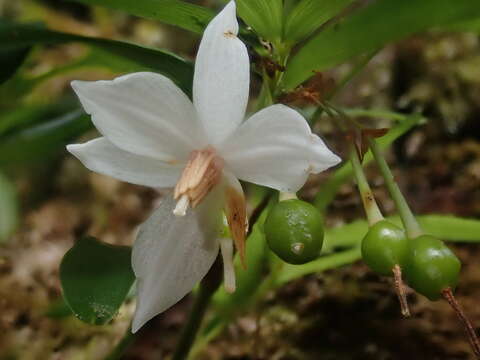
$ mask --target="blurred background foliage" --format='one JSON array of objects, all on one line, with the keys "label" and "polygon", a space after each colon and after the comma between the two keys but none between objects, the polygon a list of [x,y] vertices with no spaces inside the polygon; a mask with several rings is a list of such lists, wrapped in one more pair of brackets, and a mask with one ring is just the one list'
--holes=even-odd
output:
[{"label": "blurred background foliage", "polygon": [[[95,131],[69,87],[72,79],[109,79],[129,71],[157,71],[172,79],[190,95],[194,55],[204,26],[226,1],[128,0],[81,0],[74,2],[54,0],[0,0],[0,334],[0,359],[115,359],[132,338],[124,338],[134,307],[133,294],[123,291],[119,302],[99,319],[89,307],[83,317],[103,326],[85,324],[73,317],[60,292],[59,261],[76,240],[88,233],[112,245],[131,245],[136,227],[155,205],[158,195],[151,190],[118,182],[89,172],[65,153],[65,143],[95,137]],[[286,65],[286,72],[276,79],[274,96],[293,89],[319,70],[336,82],[335,100],[352,115],[375,126],[393,128],[382,140],[382,146],[390,149],[400,185],[419,214],[426,230],[448,240],[473,243],[479,240],[480,222],[458,217],[477,218],[480,214],[480,41],[480,5],[471,0],[382,0],[372,1],[330,0],[237,0],[242,25],[241,37],[250,47],[252,60],[263,58]],[[262,231],[263,211],[248,240],[249,269],[239,273],[239,290],[231,297],[220,291],[214,296],[214,308],[194,350],[193,358],[228,359],[397,359],[416,353],[416,358],[468,359],[469,348],[448,308],[411,295],[415,319],[402,321],[388,282],[370,274],[363,264],[323,272],[359,260],[358,243],[367,228],[352,182],[348,163],[329,173],[312,177],[300,194],[327,214],[326,256],[303,266],[283,265],[266,249]],[[125,358],[132,359],[160,358],[171,353],[190,304],[188,298],[145,327]],[[463,243],[455,249],[466,265],[458,294],[475,323],[480,323],[480,312],[474,301],[480,296],[479,247]],[[340,154],[340,138],[330,121],[308,106],[300,109]],[[375,192],[387,214],[393,214],[393,207],[375,170],[368,169]],[[251,94],[262,97],[262,61],[255,63]],[[269,194],[253,186],[248,191],[252,210]],[[91,250],[77,241],[73,250],[88,258]],[[104,260],[89,258],[99,268]],[[126,248],[115,248],[120,255]]]}]

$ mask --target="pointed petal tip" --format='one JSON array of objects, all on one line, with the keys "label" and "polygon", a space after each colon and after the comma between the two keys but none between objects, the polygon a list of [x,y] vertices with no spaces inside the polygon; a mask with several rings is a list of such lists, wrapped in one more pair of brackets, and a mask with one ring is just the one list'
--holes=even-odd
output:
[{"label": "pointed petal tip", "polygon": [[331,156],[332,160],[331,164],[333,164],[330,166],[334,166],[337,165],[342,162],[342,159],[337,155],[332,152]]},{"label": "pointed petal tip", "polygon": [[232,32],[234,35],[238,35],[238,23],[236,15],[236,1],[232,0],[219,12],[211,23],[217,22],[219,23],[223,23],[224,26],[228,27],[228,30]]},{"label": "pointed petal tip", "polygon": [[134,317],[132,321],[131,330],[132,334],[135,334],[149,319],[146,320],[141,318],[138,315],[138,311],[135,311]]},{"label": "pointed petal tip", "polygon": [[84,86],[89,83],[91,82],[89,81],[78,80],[74,80],[70,82],[70,85],[75,92],[75,93],[79,94],[78,93],[83,90]]},{"label": "pointed petal tip", "polygon": [[70,144],[66,145],[66,150],[73,155],[77,155],[76,154],[81,146],[81,144]]}]

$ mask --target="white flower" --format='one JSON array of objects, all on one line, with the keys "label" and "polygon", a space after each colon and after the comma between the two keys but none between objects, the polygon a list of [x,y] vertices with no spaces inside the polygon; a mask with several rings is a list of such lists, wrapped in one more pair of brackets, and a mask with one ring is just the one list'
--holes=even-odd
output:
[{"label": "white flower", "polygon": [[233,0],[214,18],[205,30],[196,59],[193,89],[193,102],[169,79],[159,74],[143,72],[126,75],[113,80],[92,82],[76,81],[71,83],[87,113],[91,114],[93,123],[103,136],[83,144],[70,145],[66,148],[89,169],[127,182],[158,188],[174,188],[173,196],[165,196],[159,207],[141,227],[133,248],[132,265],[137,278],[138,302],[132,329],[135,333],[145,322],[183,298],[207,272],[215,260],[221,247],[225,265],[226,287],[233,291],[235,285],[232,264],[231,240],[219,239],[224,209],[238,252],[244,258],[244,244],[247,221],[244,195],[238,179],[270,187],[285,192],[296,192],[305,182],[310,173],[318,173],[338,163],[340,159],[330,151],[319,137],[313,134],[304,118],[297,112],[283,105],[275,105],[265,108],[244,121],[249,91],[249,60],[246,46],[237,38],[238,28]]}]

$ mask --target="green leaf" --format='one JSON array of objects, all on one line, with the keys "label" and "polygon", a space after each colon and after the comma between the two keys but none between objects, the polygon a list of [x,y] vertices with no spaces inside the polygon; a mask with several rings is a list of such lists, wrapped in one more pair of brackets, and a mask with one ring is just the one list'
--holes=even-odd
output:
[{"label": "green leaf", "polygon": [[23,47],[7,50],[0,49],[0,84],[4,82],[10,78],[17,70],[22,64],[30,51],[31,47],[27,46],[28,47]]},{"label": "green leaf", "polygon": [[202,33],[205,27],[214,15],[210,9],[184,1],[174,0],[142,0],[138,1],[128,0],[73,0],[86,4],[103,6],[123,11],[133,15],[155,20],[182,28],[197,33]]},{"label": "green leaf", "polygon": [[78,108],[78,101],[69,98],[68,99],[64,99],[54,104],[33,104],[18,106],[9,111],[4,111],[0,116],[0,136],[4,136],[18,131],[24,129],[33,124],[37,124],[42,122],[47,121],[73,110]]},{"label": "green leaf", "polygon": [[434,27],[446,26],[480,16],[480,2],[469,0],[411,0],[407,1],[391,0],[377,0],[362,8],[335,25],[331,26],[314,37],[292,58],[287,67],[283,80],[283,86],[288,90],[292,89],[312,75],[312,71],[322,71],[344,62],[357,55],[376,50],[389,42],[395,41],[415,33]]},{"label": "green leaf", "polygon": [[296,265],[284,264],[281,271],[276,277],[275,285],[279,286],[285,283],[312,273],[322,272],[331,269],[337,268],[341,266],[350,264],[355,262],[361,258],[361,252],[359,247],[355,247],[350,249],[322,257],[312,262],[301,265]]},{"label": "green leaf", "polygon": [[286,19],[284,33],[284,40],[294,43],[299,41],[310,35],[322,25],[336,15],[349,4],[354,0],[301,0],[298,4],[289,14]]},{"label": "green leaf", "polygon": [[448,27],[448,30],[454,31],[467,32],[471,32],[480,33],[480,18],[474,18],[476,19],[465,21],[460,23],[454,24]]},{"label": "green leaf", "polygon": [[250,26],[255,30],[255,32],[265,39],[276,42],[281,40],[283,28],[283,5],[282,0],[236,0],[237,7],[237,11],[240,17]]},{"label": "green leaf", "polygon": [[82,110],[76,110],[40,124],[25,128],[19,131],[0,138],[0,166],[15,164],[23,162],[30,162],[34,161],[40,157],[48,155],[57,150],[63,147],[76,137],[82,134],[93,127],[89,116],[84,114]]},{"label": "green leaf", "polygon": [[475,219],[463,218],[447,215],[424,215],[418,217],[419,224],[425,232],[444,240],[456,242],[469,242],[476,243],[480,242],[480,220]]},{"label": "green leaf", "polygon": [[[281,285],[292,280],[309,274],[323,271],[355,262],[361,258],[360,249],[359,245],[368,228],[368,223],[364,220],[358,220],[351,223],[332,229],[327,229],[325,236],[325,243],[323,251],[327,254],[312,262],[301,265],[294,265],[284,264],[279,275],[276,277],[276,286]],[[447,241],[461,242],[480,243],[480,220],[463,218],[447,215],[423,215],[417,217],[422,228],[426,233]],[[402,226],[399,217],[388,217],[389,220],[398,225]],[[336,248],[345,248],[349,249],[329,254]]]},{"label": "green leaf", "polygon": [[85,322],[98,325],[105,324],[114,316],[125,299],[135,279],[131,264],[131,248],[124,246],[115,246],[103,243],[91,237],[85,237],[78,241],[74,245],[65,255],[60,266],[60,278],[64,297],[66,302],[76,317]]},{"label": "green leaf", "polygon": [[[399,121],[399,123],[390,129],[388,133],[377,141],[382,149],[388,148],[395,140],[407,132],[413,127],[425,121],[423,117],[418,114],[408,115],[398,114],[380,110],[353,110],[348,112],[350,114],[354,116],[360,115],[367,116],[392,118]],[[325,211],[327,207],[335,197],[340,187],[347,182],[350,181],[353,176],[353,171],[349,161],[343,164],[340,168],[336,170],[322,186],[320,190],[316,195],[314,203],[320,211]],[[365,156],[363,162],[365,165],[372,161],[373,157],[369,151]]]},{"label": "green leaf", "polygon": [[0,172],[0,243],[5,242],[12,234],[16,230],[18,223],[18,203],[17,199],[16,190],[13,184]]},{"label": "green leaf", "polygon": [[[416,216],[425,233],[435,236],[444,240],[455,242],[469,242],[476,243],[480,242],[480,220],[468,218],[463,218],[450,215],[445,215],[432,214]],[[358,220],[351,223],[336,228],[330,229],[326,232],[325,239],[324,251],[328,252],[338,247],[350,247],[359,245],[360,240],[367,231],[368,225],[365,220]],[[401,220],[397,215],[386,218],[399,226],[402,226]]]},{"label": "green leaf", "polygon": [[68,42],[82,42],[97,47],[102,50],[114,55],[128,60],[138,65],[139,70],[149,69],[160,73],[168,77],[173,81],[189,95],[191,92],[193,73],[193,64],[167,51],[144,47],[124,42],[106,39],[90,37],[60,32],[52,31],[35,25],[21,24],[8,24],[0,21],[0,51],[8,51],[23,46],[30,46],[38,44],[48,45],[55,44],[60,44]]}]

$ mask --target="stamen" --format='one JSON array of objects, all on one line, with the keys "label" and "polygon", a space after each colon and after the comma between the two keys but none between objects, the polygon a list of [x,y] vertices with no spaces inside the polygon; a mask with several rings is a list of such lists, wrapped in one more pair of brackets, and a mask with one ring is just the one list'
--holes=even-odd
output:
[{"label": "stamen", "polygon": [[221,238],[220,241],[221,252],[223,261],[224,271],[224,286],[225,290],[229,293],[233,293],[236,288],[236,280],[233,259],[233,243],[232,239],[228,238]]},{"label": "stamen", "polygon": [[185,194],[186,195],[182,195],[178,201],[173,211],[174,215],[177,216],[185,216],[190,203],[189,197]]},{"label": "stamen", "polygon": [[181,200],[185,195],[188,200],[188,205],[194,208],[198,205],[205,196],[210,192],[213,187],[221,181],[224,162],[216,153],[215,149],[210,146],[202,150],[194,151],[190,154],[190,158],[174,190],[174,199],[179,200],[177,207],[186,200]]}]

